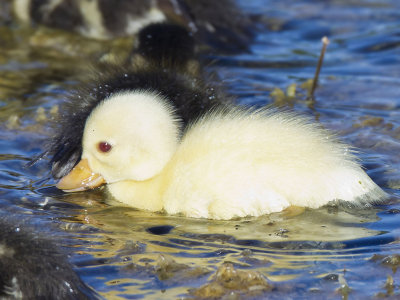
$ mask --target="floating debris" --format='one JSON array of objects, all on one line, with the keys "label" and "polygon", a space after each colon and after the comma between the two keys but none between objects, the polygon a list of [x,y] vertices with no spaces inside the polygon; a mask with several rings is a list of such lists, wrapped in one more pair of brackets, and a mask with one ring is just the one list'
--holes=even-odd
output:
[{"label": "floating debris", "polygon": [[382,117],[376,117],[367,115],[360,118],[360,122],[353,125],[353,127],[357,128],[372,127],[381,127],[389,130],[393,129],[393,124],[391,123],[386,123]]},{"label": "floating debris", "polygon": [[347,300],[349,296],[349,295],[352,290],[347,283],[346,279],[344,278],[344,274],[339,274],[338,277],[338,281],[340,285],[340,287],[336,290],[342,295],[342,299]]},{"label": "floating debris", "polygon": [[274,288],[263,275],[258,272],[252,271],[235,269],[232,263],[224,263],[216,272],[212,277],[209,282],[199,288],[190,290],[190,294],[196,298],[205,299],[219,299],[227,296],[231,297],[260,296],[265,293],[270,291]]},{"label": "floating debris", "polygon": [[370,261],[377,262],[379,262],[381,265],[392,268],[393,273],[396,273],[397,269],[400,265],[400,254],[396,254],[387,256],[376,254],[374,254],[370,259]]},{"label": "floating debris", "polygon": [[185,281],[194,280],[205,275],[210,273],[210,270],[204,267],[192,267],[186,264],[178,263],[170,257],[163,255],[159,255],[156,264],[154,268],[155,273],[159,279],[164,281],[166,280],[170,280],[172,285],[174,282],[179,283]]},{"label": "floating debris", "polygon": [[9,117],[6,122],[6,128],[10,130],[14,130],[19,128],[21,126],[20,121],[20,119],[18,115],[14,114],[10,116]]},{"label": "floating debris", "polygon": [[277,106],[293,106],[293,104],[296,100],[301,99],[301,95],[296,94],[297,88],[297,84],[295,83],[291,83],[286,89],[286,93],[282,90],[279,88],[274,88],[270,95],[274,100],[274,104]]},{"label": "floating debris", "polygon": [[48,118],[47,117],[44,107],[39,107],[36,111],[35,117],[35,121],[38,122],[42,122],[47,121]]},{"label": "floating debris", "polygon": [[287,97],[291,98],[295,98],[296,96],[296,92],[297,84],[295,83],[290,84],[287,88],[286,91],[286,93]]},{"label": "floating debris", "polygon": [[51,107],[49,111],[49,112],[52,117],[57,117],[59,113],[59,106],[57,105],[55,105]]}]

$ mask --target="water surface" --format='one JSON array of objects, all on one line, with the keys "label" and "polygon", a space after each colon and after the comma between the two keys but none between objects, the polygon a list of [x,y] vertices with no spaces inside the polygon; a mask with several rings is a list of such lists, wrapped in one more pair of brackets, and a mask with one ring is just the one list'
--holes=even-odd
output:
[{"label": "water surface", "polygon": [[[68,195],[57,192],[49,175],[49,167],[45,160],[30,168],[25,167],[28,160],[43,151],[43,141],[50,132],[49,122],[67,93],[83,80],[88,57],[101,58],[104,53],[125,47],[126,43],[107,44],[66,36],[63,45],[62,33],[37,32],[10,26],[1,26],[0,69],[0,204],[3,214],[11,214],[17,218],[25,218],[38,231],[50,237],[67,253],[82,279],[101,295],[110,299],[165,298],[225,297],[320,299],[400,297],[400,277],[397,268],[400,261],[399,233],[400,143],[400,5],[398,1],[340,1],[246,1],[240,3],[248,13],[260,15],[267,25],[257,36],[249,53],[226,57],[220,55],[213,68],[241,104],[262,106],[276,103],[288,105],[297,111],[310,115],[328,128],[336,131],[341,138],[359,149],[358,155],[370,176],[392,196],[384,205],[361,209],[336,204],[298,214],[285,212],[261,217],[226,221],[199,220],[140,211],[122,206],[99,191]],[[330,41],[314,103],[306,100],[306,92],[300,85],[313,76],[321,45],[320,38],[329,35]],[[295,83],[296,89],[295,97],[285,97],[282,103],[271,93],[278,88],[284,92]],[[232,285],[225,282],[230,277]]]}]

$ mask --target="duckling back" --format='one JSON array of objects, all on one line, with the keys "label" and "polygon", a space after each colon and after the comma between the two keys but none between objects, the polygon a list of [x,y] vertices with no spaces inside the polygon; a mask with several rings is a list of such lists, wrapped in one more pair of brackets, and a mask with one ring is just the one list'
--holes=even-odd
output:
[{"label": "duckling back", "polygon": [[385,194],[368,176],[359,165],[349,146],[341,143],[328,132],[305,118],[289,113],[266,110],[260,111],[247,111],[235,109],[228,112],[224,111],[215,112],[202,118],[187,131],[178,150],[165,171],[167,180],[163,197],[165,210],[169,213],[182,213],[191,217],[201,217],[217,219],[229,219],[234,217],[255,216],[280,211],[292,205],[315,208],[322,206],[333,200],[342,200],[361,203],[381,199]]}]

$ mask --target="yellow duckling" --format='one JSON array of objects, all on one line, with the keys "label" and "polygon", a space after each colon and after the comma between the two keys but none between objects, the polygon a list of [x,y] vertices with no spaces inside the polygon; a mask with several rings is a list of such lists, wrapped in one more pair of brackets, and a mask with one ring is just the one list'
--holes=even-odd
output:
[{"label": "yellow duckling", "polygon": [[327,131],[305,118],[291,113],[265,109],[261,110],[252,110],[237,108],[222,108],[206,113],[182,132],[180,117],[166,98],[151,91],[137,90],[117,93],[105,99],[93,109],[86,122],[83,133],[81,162],[67,175],[60,180],[57,187],[65,191],[77,191],[95,187],[105,182],[111,195],[120,201],[137,208],[152,211],[165,211],[170,214],[182,214],[189,217],[217,219],[230,219],[235,217],[256,216],[281,211],[290,206],[317,208],[333,200],[342,200],[358,203],[370,203],[384,198],[385,194],[362,169],[349,146],[339,142]]}]

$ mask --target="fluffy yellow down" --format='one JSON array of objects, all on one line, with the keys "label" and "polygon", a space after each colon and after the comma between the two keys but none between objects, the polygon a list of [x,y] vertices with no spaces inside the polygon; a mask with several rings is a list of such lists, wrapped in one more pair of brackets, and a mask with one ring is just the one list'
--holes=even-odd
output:
[{"label": "fluffy yellow down", "polygon": [[[327,131],[303,117],[291,113],[265,109],[256,111],[234,108],[230,110],[211,112],[190,126],[179,142],[179,126],[173,111],[160,96],[147,92],[133,92],[114,96],[93,112],[85,128],[83,158],[88,159],[91,169],[105,178],[110,192],[117,200],[141,209],[156,211],[164,210],[170,214],[182,214],[189,217],[217,219],[230,219],[235,217],[256,216],[280,211],[291,205],[316,208],[336,199],[366,204],[381,199],[386,195],[362,169],[348,146],[339,142]],[[110,138],[115,145],[109,154],[99,154],[95,147],[96,143]]]}]

